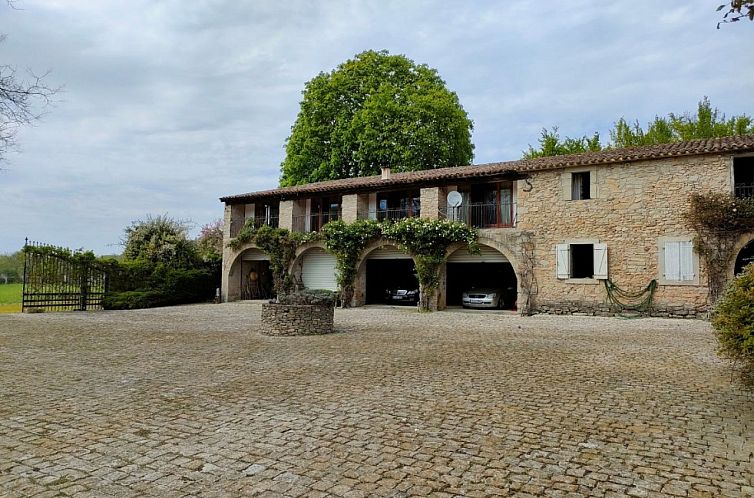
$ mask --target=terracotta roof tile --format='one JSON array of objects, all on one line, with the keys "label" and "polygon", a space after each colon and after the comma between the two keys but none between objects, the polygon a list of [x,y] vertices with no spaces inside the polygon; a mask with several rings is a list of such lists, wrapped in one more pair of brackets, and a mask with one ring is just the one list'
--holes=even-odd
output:
[{"label": "terracotta roof tile", "polygon": [[221,197],[221,202],[238,203],[267,198],[287,199],[302,197],[314,194],[341,193],[350,193],[368,190],[384,190],[393,188],[419,186],[431,183],[441,184],[449,181],[510,175],[525,175],[532,172],[579,166],[605,165],[655,159],[712,154],[754,152],[754,135],[703,139],[665,144],[606,150],[579,154],[456,167],[451,167],[404,173],[392,173],[388,179],[383,179],[379,176],[362,177],[328,181]]}]

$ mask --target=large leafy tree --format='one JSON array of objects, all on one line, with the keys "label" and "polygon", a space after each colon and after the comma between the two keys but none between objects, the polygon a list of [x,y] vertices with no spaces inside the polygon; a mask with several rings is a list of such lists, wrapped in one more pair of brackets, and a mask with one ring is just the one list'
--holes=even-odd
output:
[{"label": "large leafy tree", "polygon": [[282,164],[281,187],[320,181],[378,174],[381,167],[390,167],[396,171],[411,171],[469,164],[473,158],[471,135],[473,124],[460,104],[457,95],[449,90],[435,70],[423,64],[417,64],[402,55],[391,55],[386,51],[365,51],[340,65],[330,73],[321,73],[306,84],[299,113],[286,144],[286,157]]},{"label": "large leafy tree", "polygon": [[713,108],[708,98],[704,97],[698,104],[696,114],[685,113],[681,114],[670,113],[667,117],[656,117],[643,128],[637,120],[630,124],[625,118],[620,118],[609,132],[610,140],[604,147],[600,142],[598,135],[573,139],[568,137],[561,139],[555,126],[552,131],[544,130],[539,140],[539,145],[536,149],[530,145],[528,150],[523,153],[525,158],[571,154],[607,148],[617,148],[659,144],[695,139],[754,134],[754,120],[749,116],[744,114],[728,118],[716,108]]}]

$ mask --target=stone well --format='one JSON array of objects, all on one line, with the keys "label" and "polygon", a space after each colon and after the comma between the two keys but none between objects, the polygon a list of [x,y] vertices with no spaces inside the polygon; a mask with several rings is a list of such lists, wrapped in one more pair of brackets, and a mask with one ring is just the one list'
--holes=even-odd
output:
[{"label": "stone well", "polygon": [[267,303],[262,305],[261,320],[262,325],[260,331],[263,335],[280,336],[319,335],[333,333],[334,308],[330,306]]}]

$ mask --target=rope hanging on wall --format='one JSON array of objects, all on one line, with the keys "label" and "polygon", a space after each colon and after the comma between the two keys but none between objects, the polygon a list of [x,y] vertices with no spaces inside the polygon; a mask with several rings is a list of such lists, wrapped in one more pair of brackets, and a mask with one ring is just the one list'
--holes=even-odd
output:
[{"label": "rope hanging on wall", "polygon": [[648,311],[651,307],[655,291],[657,287],[657,280],[653,279],[645,288],[638,292],[632,293],[619,288],[612,280],[608,279],[603,281],[605,286],[609,302],[618,307],[623,311],[627,310],[634,311]]}]

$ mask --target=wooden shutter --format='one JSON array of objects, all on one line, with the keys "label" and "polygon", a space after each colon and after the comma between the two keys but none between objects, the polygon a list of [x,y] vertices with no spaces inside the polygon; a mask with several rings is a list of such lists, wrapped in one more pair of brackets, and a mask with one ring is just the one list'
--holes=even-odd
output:
[{"label": "wooden shutter", "polygon": [[664,278],[669,281],[681,281],[681,255],[680,242],[666,242],[664,246]]},{"label": "wooden shutter", "polygon": [[693,245],[691,241],[678,242],[679,246],[679,259],[680,281],[694,281],[695,275],[693,257]]},{"label": "wooden shutter", "polygon": [[566,279],[570,278],[570,246],[567,244],[557,244],[556,247],[556,255],[557,277],[559,279]]},{"label": "wooden shutter", "polygon": [[593,245],[594,263],[593,278],[604,280],[608,278],[608,254],[607,245],[603,243],[598,243]]}]

